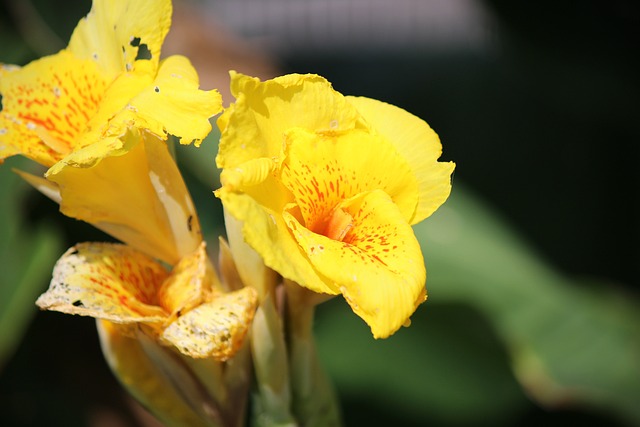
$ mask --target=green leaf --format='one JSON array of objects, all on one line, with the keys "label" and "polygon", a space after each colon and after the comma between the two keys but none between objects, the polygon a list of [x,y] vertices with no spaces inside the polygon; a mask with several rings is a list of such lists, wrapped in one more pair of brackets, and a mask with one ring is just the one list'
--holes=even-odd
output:
[{"label": "green leaf", "polygon": [[35,299],[45,288],[50,277],[53,264],[62,251],[59,234],[51,227],[44,224],[38,224],[32,229],[28,229],[24,222],[24,198],[31,188],[11,171],[11,165],[24,167],[28,164],[22,159],[10,159],[0,169],[0,240],[0,263],[2,270],[0,277],[0,367],[2,367],[20,341],[31,319],[36,312]]},{"label": "green leaf", "polygon": [[414,229],[422,244],[428,270],[428,285],[430,301],[464,303],[477,309],[490,321],[509,350],[512,366],[523,387],[541,403],[553,406],[570,403],[587,404],[615,411],[631,420],[640,421],[640,363],[640,303],[608,283],[586,284],[560,274],[542,261],[498,216],[460,185],[456,186],[450,199],[437,213]]}]

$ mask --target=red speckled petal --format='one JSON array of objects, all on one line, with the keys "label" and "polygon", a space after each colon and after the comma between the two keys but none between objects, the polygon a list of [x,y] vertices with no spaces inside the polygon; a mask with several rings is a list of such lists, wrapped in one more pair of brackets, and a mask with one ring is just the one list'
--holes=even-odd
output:
[{"label": "red speckled petal", "polygon": [[157,290],[168,275],[167,271],[158,263],[147,256],[124,245],[104,243],[81,243],[71,248],[55,265],[50,288],[37,301],[37,305],[42,309],[59,311],[64,313],[90,316],[119,323],[142,322],[157,322],[165,320],[168,314],[157,305],[156,298]]},{"label": "red speckled petal", "polygon": [[384,191],[376,190],[355,197],[342,203],[338,208],[352,218],[352,226],[345,231],[342,242],[312,232],[304,227],[291,215],[285,214],[285,219],[301,248],[306,254],[310,262],[319,273],[338,285],[342,294],[355,312],[367,322],[376,338],[385,338],[392,334],[405,323],[425,297],[426,272],[420,247],[412,230],[391,198]]},{"label": "red speckled petal", "polygon": [[95,113],[109,83],[91,61],[79,60],[66,51],[37,60],[22,68],[5,66],[0,69],[0,93],[2,97],[2,110],[0,114],[0,159],[17,154],[22,154],[46,166],[51,166],[73,150],[78,137],[85,130],[90,119]]},{"label": "red speckled petal", "polygon": [[381,137],[359,130],[317,133],[297,128],[286,133],[286,157],[282,169],[282,183],[293,193],[296,203],[300,208],[307,228],[315,232],[326,235],[323,231],[333,209],[342,201],[363,192],[380,189],[388,193],[404,215],[405,220],[409,220],[414,213],[418,197],[416,181],[407,163],[387,141]]}]

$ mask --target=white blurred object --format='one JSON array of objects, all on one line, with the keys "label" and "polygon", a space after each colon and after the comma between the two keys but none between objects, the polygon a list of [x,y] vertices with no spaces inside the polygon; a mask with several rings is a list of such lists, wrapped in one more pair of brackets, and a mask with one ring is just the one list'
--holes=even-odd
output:
[{"label": "white blurred object", "polygon": [[255,42],[272,51],[282,53],[305,50],[357,50],[438,49],[485,49],[490,45],[493,25],[489,14],[479,0],[201,0],[200,4],[212,13],[232,31],[250,41]]}]

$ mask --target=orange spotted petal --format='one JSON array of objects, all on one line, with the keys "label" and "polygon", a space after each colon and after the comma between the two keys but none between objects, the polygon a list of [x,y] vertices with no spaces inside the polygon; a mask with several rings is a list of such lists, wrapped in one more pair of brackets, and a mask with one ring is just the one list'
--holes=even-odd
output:
[{"label": "orange spotted petal", "polygon": [[424,286],[426,279],[426,272],[420,247],[412,230],[395,204],[387,194],[379,189],[358,195],[340,204],[339,208],[352,219],[351,226],[345,232],[341,241],[314,233],[306,228],[292,215],[285,211],[285,219],[300,247],[316,270],[339,287],[341,292],[356,314],[363,318],[370,326],[375,338],[386,338],[406,323],[418,304],[425,300]]},{"label": "orange spotted petal", "polygon": [[293,194],[297,204],[300,208],[306,227],[313,231],[320,233],[326,227],[330,214],[340,201],[354,196],[365,191],[380,189],[389,194],[407,220],[413,216],[418,198],[417,183],[408,164],[391,145],[381,136],[357,129],[341,131],[313,132],[295,127],[286,133],[286,157],[282,166],[282,182]]},{"label": "orange spotted petal", "polygon": [[53,276],[49,290],[37,299],[36,304],[42,309],[58,311],[70,314],[86,315],[119,323],[143,322],[147,323],[162,322],[168,315],[163,309],[157,306],[156,295],[159,288],[168,275],[163,266],[145,255],[124,245],[104,243],[81,243],[67,251],[54,267]]},{"label": "orange spotted petal", "polygon": [[0,94],[2,94],[2,111],[0,111],[0,159],[17,154],[22,154],[46,166],[50,166],[75,149],[76,139],[85,130],[88,122],[97,110],[110,81],[101,73],[92,61],[78,59],[67,51],[63,50],[57,54],[34,61],[22,68],[3,66],[0,70]]}]

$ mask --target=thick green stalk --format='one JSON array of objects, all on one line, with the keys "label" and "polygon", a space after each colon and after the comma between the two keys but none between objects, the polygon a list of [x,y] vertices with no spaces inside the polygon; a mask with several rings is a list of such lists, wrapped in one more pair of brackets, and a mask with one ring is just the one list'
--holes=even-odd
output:
[{"label": "thick green stalk", "polygon": [[315,306],[322,296],[310,292],[294,283],[287,283],[287,326],[290,362],[291,383],[293,396],[293,412],[300,426],[311,427],[320,427],[341,426],[341,420],[338,402],[331,382],[322,368],[318,358],[313,331],[313,323]]}]

